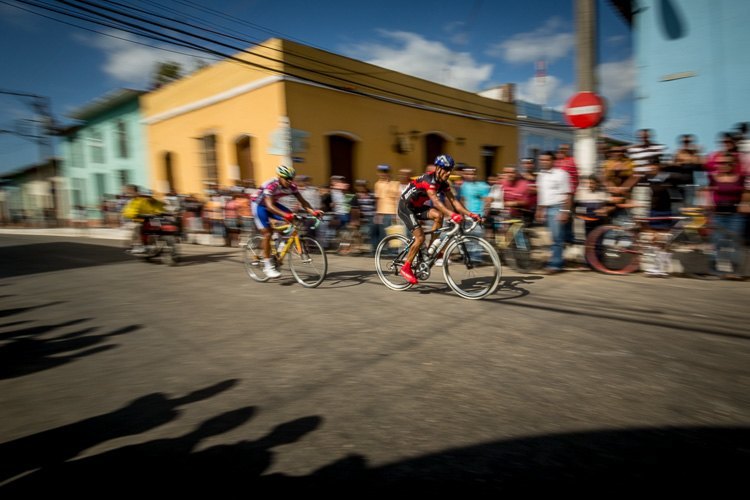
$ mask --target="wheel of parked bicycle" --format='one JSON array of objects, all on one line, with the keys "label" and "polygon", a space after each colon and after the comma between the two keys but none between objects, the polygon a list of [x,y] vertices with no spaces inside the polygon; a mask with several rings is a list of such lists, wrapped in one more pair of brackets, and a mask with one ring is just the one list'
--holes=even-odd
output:
[{"label": "wheel of parked bicycle", "polygon": [[510,242],[508,250],[504,255],[508,261],[508,264],[514,269],[520,272],[528,272],[538,269],[542,264],[539,260],[535,258],[531,245],[531,234],[529,230],[525,228],[517,233],[514,239]]},{"label": "wheel of parked bicycle", "polygon": [[316,287],[322,283],[326,276],[328,266],[327,257],[321,245],[314,239],[307,237],[299,238],[301,250],[297,248],[296,244],[293,244],[288,255],[290,268],[293,275],[298,282],[305,287],[312,288]]},{"label": "wheel of parked bicycle", "polygon": [[639,269],[641,251],[636,232],[619,226],[605,225],[592,230],[586,241],[586,259],[594,269],[605,274],[622,275],[631,273]]},{"label": "wheel of parked bicycle", "polygon": [[406,257],[406,250],[409,240],[404,236],[400,234],[387,235],[378,245],[375,254],[375,261],[377,274],[383,283],[389,288],[395,290],[405,290],[413,286],[403,278],[399,273]]},{"label": "wheel of parked bicycle", "polygon": [[263,271],[263,253],[262,248],[263,236],[254,236],[248,241],[243,250],[244,258],[244,263],[245,269],[249,277],[259,282],[265,282],[269,280]]},{"label": "wheel of parked bicycle", "polygon": [[337,254],[343,256],[355,253],[359,253],[362,243],[362,236],[358,228],[348,228],[348,227],[338,232],[338,244],[336,248]]},{"label": "wheel of parked bicycle", "polygon": [[494,292],[500,281],[502,269],[500,259],[497,253],[490,243],[483,239],[475,236],[463,236],[461,241],[452,241],[444,251],[443,271],[445,280],[452,289],[463,298],[472,299],[480,299]]},{"label": "wheel of parked bicycle", "polygon": [[164,239],[164,247],[162,250],[162,261],[166,264],[170,266],[175,266],[178,260],[177,245],[177,238],[174,236],[168,235],[163,237]]}]

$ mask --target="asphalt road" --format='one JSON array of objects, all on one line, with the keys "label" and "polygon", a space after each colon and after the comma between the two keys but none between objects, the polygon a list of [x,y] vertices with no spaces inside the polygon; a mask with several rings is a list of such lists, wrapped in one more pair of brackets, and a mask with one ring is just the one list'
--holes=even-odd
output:
[{"label": "asphalt road", "polygon": [[50,489],[85,496],[155,493],[192,494],[205,491],[217,497],[247,497],[259,492],[305,492],[330,488],[360,497],[407,491],[440,494],[567,492],[609,496],[620,493],[720,491],[743,487],[750,462],[750,283],[675,278],[656,280],[637,275],[616,278],[586,271],[550,276],[522,275],[506,269],[499,291],[483,301],[462,300],[447,288],[439,271],[427,283],[407,292],[391,292],[378,281],[371,258],[329,256],[329,277],[318,289],[304,289],[288,275],[263,285],[247,279],[238,250],[185,245],[180,266],[150,264],[129,258],[116,241],[1,235],[0,244],[0,495],[11,499]]}]

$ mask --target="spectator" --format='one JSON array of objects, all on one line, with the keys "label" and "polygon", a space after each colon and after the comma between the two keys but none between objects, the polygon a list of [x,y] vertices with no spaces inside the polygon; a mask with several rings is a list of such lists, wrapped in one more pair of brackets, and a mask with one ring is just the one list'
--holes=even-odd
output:
[{"label": "spectator", "polygon": [[[569,175],[571,185],[570,189],[574,196],[577,191],[579,183],[579,173],[574,158],[570,155],[571,149],[570,144],[560,144],[556,152],[554,161],[555,167],[566,171]],[[564,237],[566,243],[571,244],[575,243],[573,227],[573,217],[568,217],[567,222],[563,225]]]},{"label": "spectator", "polygon": [[375,250],[380,242],[386,235],[386,228],[396,223],[396,214],[397,206],[401,191],[399,183],[390,177],[390,167],[387,165],[378,165],[377,170],[378,178],[374,185],[374,194],[376,203],[376,207],[372,230],[371,240],[373,251]]},{"label": "spectator", "polygon": [[695,202],[695,187],[700,181],[696,173],[704,171],[704,161],[700,153],[700,150],[691,134],[682,134],[679,139],[680,144],[674,156],[673,163],[673,170],[676,177],[676,182],[680,186],[682,195],[686,206],[694,206]]},{"label": "spectator", "polygon": [[628,157],[633,161],[634,167],[634,171],[638,173],[644,173],[650,170],[649,164],[654,161],[659,161],[661,157],[666,151],[666,145],[651,142],[652,134],[652,130],[643,128],[637,132],[639,142],[631,145],[627,149]]},{"label": "spectator", "polygon": [[[712,234],[714,249],[713,266],[723,279],[740,279],[740,270],[744,262],[743,240],[746,221],[746,214],[750,212],[750,193],[746,175],[737,172],[738,157],[728,153],[715,158],[715,171],[709,176],[714,209],[713,221],[719,230],[715,230]],[[719,268],[719,256],[721,251],[727,245],[732,251],[731,268],[726,271]]]},{"label": "spectator", "polygon": [[570,212],[572,205],[572,197],[570,177],[566,171],[559,167],[554,166],[554,153],[550,151],[539,155],[539,161],[540,171],[537,178],[538,202],[536,213],[537,221],[546,224],[551,234],[552,240],[552,255],[545,268],[545,274],[556,274],[562,271],[564,263],[563,254],[565,241],[564,226],[570,217]]}]

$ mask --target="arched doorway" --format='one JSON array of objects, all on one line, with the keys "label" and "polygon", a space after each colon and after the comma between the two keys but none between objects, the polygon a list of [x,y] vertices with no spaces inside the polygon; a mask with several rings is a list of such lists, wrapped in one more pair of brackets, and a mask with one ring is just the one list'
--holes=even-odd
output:
[{"label": "arched doorway", "polygon": [[175,184],[174,169],[174,154],[171,152],[165,152],[163,155],[164,177],[166,184],[166,192],[176,191],[177,189]]},{"label": "arched doorway", "polygon": [[432,164],[436,157],[445,153],[445,145],[446,141],[443,136],[433,133],[425,134],[425,153],[426,155],[424,164],[427,165]]},{"label": "arched doorway", "polygon": [[236,163],[239,169],[238,175],[241,182],[244,182],[255,178],[253,161],[252,160],[252,137],[245,135],[238,138],[235,143],[235,149]]},{"label": "arched doorway", "polygon": [[330,167],[330,176],[337,175],[342,176],[350,182],[353,182],[354,168],[354,153],[355,141],[348,137],[341,135],[329,135],[328,140]]}]

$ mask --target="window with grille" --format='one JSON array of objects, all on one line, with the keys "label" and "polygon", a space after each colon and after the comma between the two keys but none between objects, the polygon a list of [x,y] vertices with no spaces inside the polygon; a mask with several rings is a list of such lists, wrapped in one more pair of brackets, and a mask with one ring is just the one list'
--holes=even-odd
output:
[{"label": "window with grille", "polygon": [[104,151],[103,140],[101,131],[97,130],[92,130],[90,134],[89,140],[91,156],[92,163],[104,163]]},{"label": "window with grille", "polygon": [[212,134],[202,136],[201,140],[202,150],[201,149],[203,168],[206,182],[217,183],[218,181],[217,153],[216,152],[216,135]]},{"label": "window with grille", "polygon": [[128,158],[128,137],[126,124],[123,120],[119,120],[116,125],[116,142],[118,150],[118,156],[121,158]]}]

